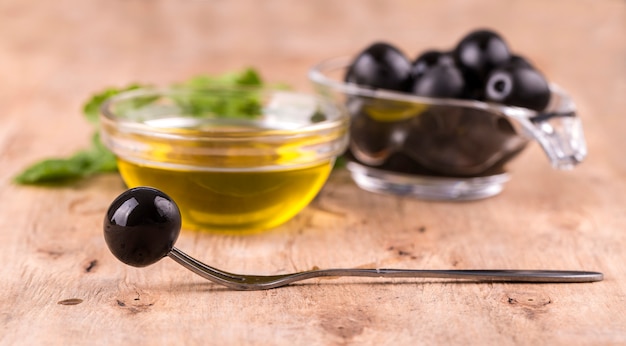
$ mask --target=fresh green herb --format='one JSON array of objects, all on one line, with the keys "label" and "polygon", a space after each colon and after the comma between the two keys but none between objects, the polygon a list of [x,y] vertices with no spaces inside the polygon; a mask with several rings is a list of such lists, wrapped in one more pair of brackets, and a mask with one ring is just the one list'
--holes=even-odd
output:
[{"label": "fresh green herb", "polygon": [[[249,68],[240,72],[230,73],[215,77],[202,75],[194,77],[187,81],[177,86],[187,89],[193,89],[201,91],[197,93],[187,93],[183,95],[176,95],[177,102],[184,112],[197,117],[206,116],[236,118],[247,118],[259,115],[261,111],[262,104],[259,93],[255,90],[264,85],[260,76],[254,69]],[[215,87],[225,87],[232,87],[232,89],[220,89]],[[210,90],[210,92],[200,92],[203,90]]]},{"label": "fresh green herb", "polygon": [[248,68],[240,72],[236,72],[228,73],[217,76],[213,76],[201,75],[193,77],[179,85],[187,87],[199,89],[215,87],[216,86],[228,86],[251,87],[258,87],[264,85],[261,77],[257,71],[251,68]]},{"label": "fresh green herb", "polygon": [[262,105],[258,91],[252,90],[225,90],[217,91],[209,93],[188,93],[174,96],[178,105],[184,113],[197,117],[203,117],[208,116],[215,117],[238,118],[248,118],[258,116],[261,112]]},{"label": "fresh green herb", "polygon": [[337,157],[333,167],[333,169],[338,169],[345,168],[347,164],[347,162],[345,156],[342,155]]},{"label": "fresh green herb", "polygon": [[100,107],[107,99],[120,93],[124,91],[128,91],[145,87],[142,85],[137,84],[133,84],[125,88],[109,88],[102,91],[94,95],[93,95],[91,99],[87,101],[83,107],[83,112],[87,120],[98,127],[99,121]]},{"label": "fresh green herb", "polygon": [[97,132],[92,138],[92,145],[87,149],[79,151],[68,158],[58,158],[46,159],[35,164],[29,167],[15,178],[16,182],[22,184],[36,184],[59,183],[70,182],[98,173],[113,172],[117,171],[116,160],[112,152],[102,145]]},{"label": "fresh green herb", "polygon": [[[117,165],[115,155],[102,144],[98,136],[100,107],[107,99],[122,92],[147,87],[147,85],[133,84],[123,88],[108,88],[92,96],[83,106],[83,112],[86,119],[94,125],[95,133],[90,147],[65,158],[51,158],[45,159],[30,166],[13,179],[20,184],[57,184],[74,181],[97,174],[117,171]],[[199,96],[179,100],[180,106],[191,114],[198,116],[209,114],[224,116],[247,116],[259,114],[261,105],[257,95],[247,90],[244,94],[233,94],[237,96],[227,98]],[[263,87],[263,82],[258,72],[251,68],[238,72],[228,73],[216,76],[196,76],[182,83],[173,85],[173,87],[182,87],[200,89],[206,89],[219,86],[228,87]],[[141,104],[129,104],[128,107],[137,107],[154,102],[154,98],[139,99]]]},{"label": "fresh green herb", "polygon": [[99,113],[100,107],[104,101],[113,96],[122,92],[139,88],[143,86],[136,84],[123,88],[109,88],[92,96],[85,104],[83,108],[83,112],[86,119],[95,126],[95,131],[90,145],[87,149],[81,150],[66,158],[51,158],[45,159],[30,166],[14,178],[14,181],[20,184],[60,184],[74,181],[97,174],[117,171],[117,165],[115,155],[110,151],[101,143],[98,132],[99,126]]}]

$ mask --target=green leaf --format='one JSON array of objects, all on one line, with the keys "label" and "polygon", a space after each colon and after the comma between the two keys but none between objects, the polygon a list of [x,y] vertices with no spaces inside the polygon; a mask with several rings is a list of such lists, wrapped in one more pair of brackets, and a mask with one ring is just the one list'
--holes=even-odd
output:
[{"label": "green leaf", "polygon": [[[20,184],[37,184],[60,183],[82,179],[96,174],[117,171],[116,156],[102,144],[98,135],[100,108],[107,99],[122,92],[149,86],[135,83],[125,87],[120,88],[110,87],[94,95],[83,105],[83,113],[87,120],[94,125],[96,132],[93,136],[91,144],[87,149],[79,151],[66,158],[48,158],[32,165],[15,177],[14,181]],[[204,94],[198,93],[186,98],[181,97],[178,101],[185,111],[196,116],[251,117],[260,114],[262,106],[259,93],[249,90],[244,90],[228,94]],[[264,84],[259,72],[252,68],[248,68],[241,71],[214,76],[196,76],[180,84],[174,84],[173,87],[181,86],[189,88],[204,89],[220,86],[233,87],[262,87]],[[148,105],[157,98],[151,97],[136,99],[128,104],[120,104],[119,107],[131,107],[131,109]],[[280,88],[289,89],[281,84]]]},{"label": "green leaf", "polygon": [[13,179],[20,184],[41,184],[53,182],[59,182],[78,178],[83,176],[83,168],[79,163],[74,160],[68,159],[46,159],[29,167]]},{"label": "green leaf", "polygon": [[340,169],[345,168],[347,164],[347,161],[344,155],[337,157],[333,167],[333,169],[337,170]]},{"label": "green leaf", "polygon": [[133,84],[123,88],[108,88],[94,95],[84,104],[83,108],[83,112],[88,121],[93,124],[99,124],[100,107],[107,99],[124,91],[134,90],[145,86],[143,85],[137,84]]},{"label": "green leaf", "polygon": [[101,142],[100,137],[97,131],[92,137],[92,145],[89,150],[84,152],[90,162],[90,167],[91,171],[89,174],[113,172],[117,172],[117,160],[115,154],[112,152]]},{"label": "green leaf", "polygon": [[78,152],[67,158],[52,158],[41,161],[32,165],[20,174],[14,178],[15,182],[22,184],[36,184],[59,183],[88,177],[99,173],[112,172],[117,171],[116,156],[104,146],[100,141],[97,132],[92,139],[92,144],[90,148]]},{"label": "green leaf", "polygon": [[[91,146],[84,150],[79,151],[72,155],[66,158],[51,158],[45,159],[28,167],[21,173],[14,178],[14,181],[20,184],[38,184],[59,183],[83,178],[100,173],[113,172],[117,172],[117,164],[115,155],[107,148],[102,144],[96,131],[92,138]],[[137,84],[133,84],[122,88],[108,88],[100,92],[93,95],[83,106],[83,112],[87,120],[97,128],[99,127],[99,117],[101,105],[109,98],[122,92],[146,87],[146,85]]]},{"label": "green leaf", "polygon": [[259,73],[253,68],[248,68],[242,71],[227,73],[215,76],[201,75],[195,76],[184,82],[180,86],[199,89],[217,87],[215,86],[248,87],[258,87],[263,85],[262,79]]},{"label": "green leaf", "polygon": [[261,86],[263,83],[260,75],[255,69],[249,68],[240,73],[235,79],[235,84],[242,86]]},{"label": "green leaf", "polygon": [[[248,118],[256,116],[260,114],[262,106],[259,92],[246,88],[261,87],[263,83],[261,76],[256,70],[249,68],[239,72],[223,74],[218,76],[209,76],[203,75],[194,77],[183,83],[177,86],[186,88],[197,89],[199,93],[191,93],[185,96],[177,96],[176,98],[179,105],[185,112],[196,117],[209,116],[215,117],[244,118]],[[208,90],[217,87],[235,88],[232,90],[211,90],[211,92],[199,92],[202,90]]]}]

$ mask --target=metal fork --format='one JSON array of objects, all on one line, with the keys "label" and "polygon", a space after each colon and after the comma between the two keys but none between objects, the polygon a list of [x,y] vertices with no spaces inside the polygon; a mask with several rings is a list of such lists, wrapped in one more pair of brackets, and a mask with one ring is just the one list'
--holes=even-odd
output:
[{"label": "metal fork", "polygon": [[603,280],[603,274],[598,272],[584,271],[538,270],[421,270],[399,269],[330,269],[314,270],[278,275],[243,275],[226,272],[207,265],[195,259],[174,247],[167,256],[193,272],[215,283],[237,290],[262,290],[275,288],[287,285],[294,282],[321,277],[337,277],[342,276],[363,277],[398,278],[434,278],[468,280],[480,282],[548,283],[578,283],[599,281]]}]

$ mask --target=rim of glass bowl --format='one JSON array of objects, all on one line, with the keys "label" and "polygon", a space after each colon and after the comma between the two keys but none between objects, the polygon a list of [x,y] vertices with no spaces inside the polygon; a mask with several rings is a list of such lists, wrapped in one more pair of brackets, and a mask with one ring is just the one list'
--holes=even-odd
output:
[{"label": "rim of glass bowl", "polygon": [[[143,88],[122,92],[106,100],[100,108],[101,130],[101,141],[120,158],[139,164],[155,166],[162,168],[216,171],[266,171],[311,166],[334,158],[344,152],[348,141],[347,136],[349,117],[344,108],[331,99],[318,95],[282,89],[235,87],[217,87],[207,88]],[[188,95],[210,93],[228,93],[230,92],[258,92],[265,96],[281,93],[311,97],[318,108],[322,109],[326,119],[287,128],[261,128],[232,131],[224,130],[218,131],[186,129],[182,126],[178,128],[166,128],[127,118],[115,113],[114,106],[120,102],[140,97],[161,97],[170,98],[176,95]],[[210,120],[213,124],[228,125],[250,125],[255,123],[254,119],[218,117]],[[290,156],[289,160],[283,162],[279,158],[270,165],[268,159],[280,154]],[[167,153],[167,160],[159,159],[166,152],[156,153],[154,147],[162,146]],[[197,119],[187,114],[182,114],[181,118]],[[239,154],[240,161],[231,159]]]},{"label": "rim of glass bowl", "polygon": [[324,60],[309,69],[308,76],[311,81],[317,84],[345,94],[380,99],[404,102],[419,103],[431,105],[465,107],[500,113],[516,117],[533,119],[534,118],[548,118],[553,116],[574,114],[576,110],[574,102],[564,90],[556,84],[550,83],[551,93],[558,97],[551,97],[550,104],[546,107],[546,111],[539,112],[525,108],[467,99],[435,98],[418,96],[400,92],[363,87],[353,83],[348,83],[330,76],[333,73],[337,73],[348,68],[353,58],[349,56],[341,56]]}]

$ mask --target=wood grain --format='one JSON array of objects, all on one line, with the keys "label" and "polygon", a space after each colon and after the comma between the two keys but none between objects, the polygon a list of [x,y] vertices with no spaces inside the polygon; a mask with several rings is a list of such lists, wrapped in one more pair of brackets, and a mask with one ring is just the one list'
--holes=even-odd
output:
[{"label": "wood grain", "polygon": [[[158,0],[150,1],[0,0],[0,275],[0,344],[148,344],[287,344],[292,345],[381,344],[626,344],[626,155],[626,3],[620,0],[440,1],[365,0],[299,2],[286,0],[186,1]],[[307,91],[306,71],[312,64],[331,56],[351,54],[377,39],[391,41],[412,55],[427,48],[450,48],[468,29],[489,26],[503,33],[515,50],[526,54],[554,81],[566,88],[578,103],[591,154],[586,162],[570,172],[552,170],[540,149],[534,144],[509,166],[512,178],[501,195],[487,200],[465,203],[430,202],[364,192],[354,185],[345,171],[335,172],[317,199],[293,220],[275,230],[245,237],[184,231],[176,246],[208,263],[234,272],[275,274],[321,267],[476,268],[588,269],[605,272],[605,280],[599,283],[551,285],[458,283],[433,280],[318,279],[271,291],[235,292],[204,281],[167,259],[145,269],[128,268],[114,259],[103,242],[100,225],[109,202],[125,188],[117,175],[106,175],[64,188],[15,186],[10,178],[30,163],[47,156],[65,155],[85,146],[92,130],[80,115],[82,103],[93,91],[138,81],[162,85],[200,73],[216,73],[248,66],[257,66],[268,80],[285,82]]]}]

